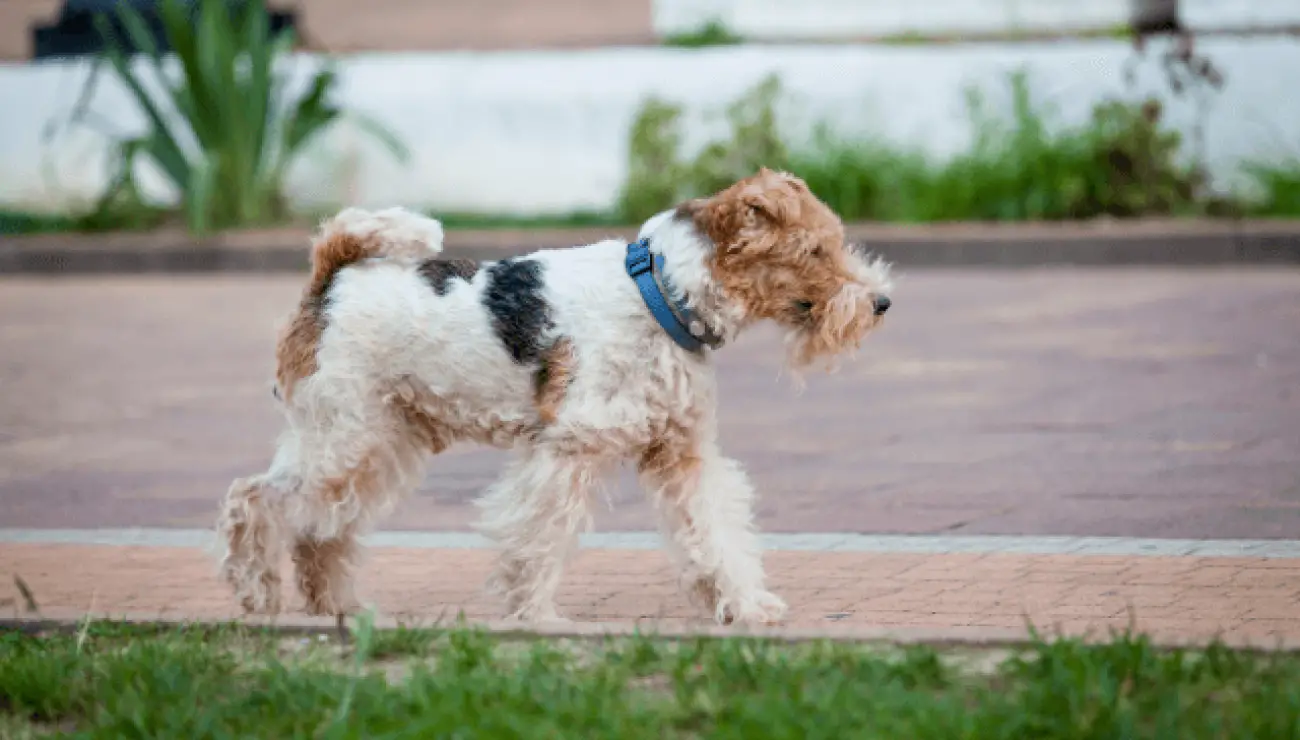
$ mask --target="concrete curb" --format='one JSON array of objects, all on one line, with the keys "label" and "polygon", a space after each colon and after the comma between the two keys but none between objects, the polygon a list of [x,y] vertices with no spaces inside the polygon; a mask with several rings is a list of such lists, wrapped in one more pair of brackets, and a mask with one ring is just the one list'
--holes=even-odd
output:
[{"label": "concrete curb", "polygon": [[[526,625],[515,622],[466,620],[464,626],[480,629],[506,639],[573,639],[596,640],[644,635],[670,640],[743,637],[793,643],[825,640],[839,642],[884,643],[895,645],[927,645],[936,647],[1011,648],[1026,646],[1035,640],[1030,630],[986,627],[900,628],[848,625],[815,627],[741,626],[658,624],[648,619],[637,622],[574,622]],[[82,612],[59,609],[28,616],[0,617],[0,630],[14,630],[27,633],[76,631],[88,620],[148,626],[167,626],[235,624],[271,630],[288,635],[328,635],[347,640],[350,630],[340,618],[291,615],[272,617],[249,616],[233,619],[189,618],[185,616]],[[1217,643],[1233,649],[1256,652],[1300,652],[1300,640],[1249,638],[1225,634]],[[401,626],[443,628],[456,626],[455,622],[418,621],[377,616],[374,623],[377,629],[395,629]],[[1211,639],[1152,636],[1152,644],[1165,649],[1183,648],[1201,649],[1211,645]],[[1088,643],[1106,642],[1108,635],[1092,633],[1074,636]],[[1039,629],[1041,637],[1049,639],[1057,634],[1051,628]]]},{"label": "concrete curb", "polygon": [[[1144,220],[992,225],[988,224],[948,224],[915,226],[852,224],[848,227],[849,238],[904,267],[1026,267],[1059,265],[1122,266],[1300,265],[1300,221]],[[300,271],[305,269],[310,232],[303,227],[226,233],[198,240],[181,231],[134,233],[38,235],[0,238],[0,275],[51,275]],[[447,232],[447,255],[478,260],[498,259],[538,249],[564,247],[610,238],[627,239],[635,234],[635,226],[537,230],[459,230]]]}]

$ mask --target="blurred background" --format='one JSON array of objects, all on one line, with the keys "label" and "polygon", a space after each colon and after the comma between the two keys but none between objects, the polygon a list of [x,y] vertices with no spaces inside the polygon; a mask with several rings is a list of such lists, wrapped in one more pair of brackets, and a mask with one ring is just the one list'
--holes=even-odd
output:
[{"label": "blurred background", "polygon": [[[794,171],[845,218],[852,235],[900,262],[899,290],[885,327],[839,375],[814,377],[801,396],[780,375],[778,337],[760,330],[720,353],[723,446],[748,466],[764,494],[758,520],[767,531],[1109,535],[1160,537],[1294,537],[1300,518],[1300,271],[1300,93],[1300,3],[1289,0],[376,0],[227,1],[223,0],[0,0],[0,273],[0,325],[0,525],[7,527],[210,527],[229,480],[265,469],[279,422],[269,394],[275,325],[297,301],[312,222],[342,205],[412,206],[445,220],[450,255],[484,258],[632,233],[645,216],[689,196],[710,192],[765,165]],[[470,502],[498,472],[503,453],[464,447],[440,456],[420,494],[383,527],[465,530],[475,515]],[[625,478],[596,516],[603,529],[652,529],[645,501]]]},{"label": "blurred background", "polygon": [[[472,223],[530,219],[567,223],[631,223],[686,193],[707,191],[762,164],[795,170],[848,219],[895,221],[1067,219],[1167,215],[1300,214],[1300,97],[1287,70],[1300,68],[1300,5],[1286,0],[943,0],[939,2],[816,0],[792,4],[760,0],[408,0],[271,2],[267,30],[294,34],[291,46],[261,43],[243,15],[253,2],[224,2],[235,17],[204,16],[197,0],[176,0],[188,23],[169,36],[161,0],[4,0],[0,7],[0,96],[7,103],[0,127],[0,200],[10,231],[49,228],[66,217],[83,228],[148,226],[174,208],[218,227],[290,220],[347,204],[406,204]],[[277,73],[263,82],[221,76],[219,67],[164,63],[170,93],[143,60],[93,72],[101,52],[181,45],[198,54],[205,41],[231,58],[244,53]],[[266,112],[306,106],[292,136]],[[259,119],[246,137],[214,122],[250,119]],[[106,44],[92,17],[108,12],[111,34]],[[219,202],[238,189],[261,204]],[[120,6],[133,10],[139,27],[116,18]],[[215,161],[201,177],[199,150]]]}]

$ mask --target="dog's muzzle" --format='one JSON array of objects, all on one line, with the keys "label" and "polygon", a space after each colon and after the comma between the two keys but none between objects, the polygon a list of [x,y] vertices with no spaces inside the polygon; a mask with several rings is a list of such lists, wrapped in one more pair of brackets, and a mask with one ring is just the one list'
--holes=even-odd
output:
[{"label": "dog's muzzle", "polygon": [[888,310],[892,304],[891,300],[886,296],[880,295],[882,296],[876,296],[873,300],[873,312],[875,316],[883,316]]}]

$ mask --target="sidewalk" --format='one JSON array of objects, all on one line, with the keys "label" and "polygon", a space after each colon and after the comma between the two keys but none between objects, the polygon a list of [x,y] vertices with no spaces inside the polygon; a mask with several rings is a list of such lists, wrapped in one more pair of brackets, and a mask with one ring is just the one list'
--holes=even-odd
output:
[{"label": "sidewalk", "polygon": [[[1130,624],[1162,641],[1205,640],[1215,636],[1257,643],[1300,639],[1300,558],[1062,555],[1003,553],[802,552],[769,550],[765,560],[773,589],[790,603],[789,628],[841,630],[848,626],[928,629],[971,634],[971,627],[996,631],[1024,627],[1026,618],[1042,631],[1076,634],[1122,629]],[[206,619],[238,616],[232,598],[215,576],[215,560],[200,547],[0,543],[0,603],[22,604],[12,576],[21,576],[43,612],[148,615]],[[472,622],[500,619],[502,606],[482,589],[494,554],[489,549],[371,548],[359,582],[364,598],[386,616],[426,622],[453,618],[461,609]],[[705,623],[679,593],[664,554],[640,549],[583,549],[568,571],[559,598],[563,613],[576,621],[629,623],[649,618],[671,627]],[[286,582],[286,603],[295,610],[299,602]],[[16,615],[17,607],[5,605],[5,616]]]}]

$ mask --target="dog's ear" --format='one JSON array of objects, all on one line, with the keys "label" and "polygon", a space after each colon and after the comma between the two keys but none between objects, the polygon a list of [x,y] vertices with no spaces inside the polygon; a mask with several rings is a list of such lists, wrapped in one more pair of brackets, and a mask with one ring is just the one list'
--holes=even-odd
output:
[{"label": "dog's ear", "polygon": [[764,167],[745,185],[740,194],[740,199],[744,206],[754,213],[778,225],[786,225],[798,220],[800,213],[800,199],[789,181],[784,177]]}]

